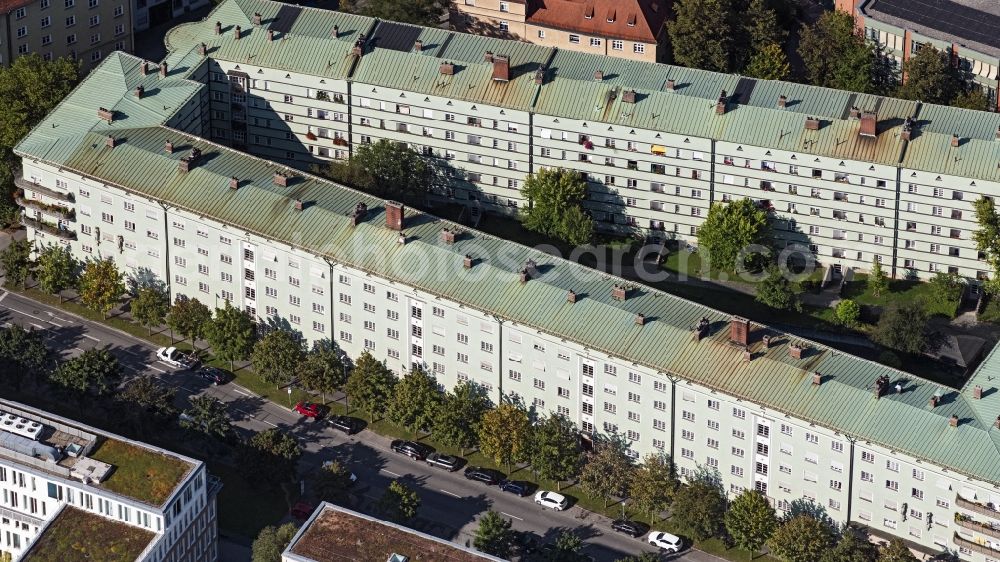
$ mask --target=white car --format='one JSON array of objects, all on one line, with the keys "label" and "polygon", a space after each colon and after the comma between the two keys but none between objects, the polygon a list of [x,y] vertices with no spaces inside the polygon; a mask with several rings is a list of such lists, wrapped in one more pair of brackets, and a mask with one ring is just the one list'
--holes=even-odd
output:
[{"label": "white car", "polygon": [[568,506],[568,501],[565,496],[555,492],[547,491],[538,491],[535,496],[535,503],[539,505],[559,511],[565,510]]},{"label": "white car", "polygon": [[672,553],[676,553],[680,551],[682,546],[682,540],[678,537],[669,533],[653,531],[649,534],[647,539],[649,544],[662,550]]},{"label": "white car", "polygon": [[158,360],[177,368],[185,368],[189,366],[190,362],[189,358],[186,356],[175,347],[162,347],[164,348],[159,348],[156,354]]}]

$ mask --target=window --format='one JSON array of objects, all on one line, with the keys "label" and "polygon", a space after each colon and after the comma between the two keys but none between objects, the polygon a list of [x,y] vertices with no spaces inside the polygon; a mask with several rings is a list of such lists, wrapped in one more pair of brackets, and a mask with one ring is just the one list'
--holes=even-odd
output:
[{"label": "window", "polygon": [[738,419],[745,419],[746,417],[746,411],[738,408],[733,408],[733,416],[737,418]]},{"label": "window", "polygon": [[569,37],[569,42],[573,44],[579,44],[580,42],[580,36],[576,34],[570,34]]},{"label": "window", "polygon": [[621,40],[612,40],[611,43],[612,50],[621,51],[623,50],[624,46],[624,42]]},{"label": "window", "polygon": [[898,491],[899,484],[898,481],[888,480],[886,480],[886,484],[885,485],[887,489],[894,491]]},{"label": "window", "polygon": [[643,54],[645,51],[645,45],[641,43],[634,43],[633,46],[633,52],[636,54]]}]

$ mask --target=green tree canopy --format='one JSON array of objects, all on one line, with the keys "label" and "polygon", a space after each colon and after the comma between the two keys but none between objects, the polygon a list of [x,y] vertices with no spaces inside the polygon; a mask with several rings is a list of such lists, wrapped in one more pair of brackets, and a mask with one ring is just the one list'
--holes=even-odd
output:
[{"label": "green tree canopy", "polygon": [[261,530],[252,544],[252,555],[251,562],[281,562],[283,552],[291,542],[298,530],[294,523],[287,523],[279,527],[271,526],[265,527]]},{"label": "green tree canopy", "polygon": [[0,360],[6,361],[8,368],[0,369],[0,376],[3,384],[10,383],[13,388],[20,390],[25,379],[37,377],[46,369],[50,353],[44,342],[41,331],[26,330],[18,324],[13,324],[8,328],[0,328]]},{"label": "green tree canopy", "polygon": [[88,395],[104,396],[112,393],[122,381],[123,373],[118,359],[105,347],[90,349],[62,363],[50,376],[53,383],[77,394],[81,397]]},{"label": "green tree canopy", "polygon": [[429,27],[439,27],[444,10],[432,0],[368,0],[359,3],[358,13],[369,17]]},{"label": "green tree canopy", "polygon": [[113,260],[109,256],[108,258],[88,260],[84,266],[79,282],[79,296],[81,301],[87,308],[100,313],[106,319],[109,311],[115,306],[126,291],[123,275],[117,268]]},{"label": "green tree canopy", "polygon": [[991,101],[982,88],[974,84],[969,84],[966,90],[961,92],[952,100],[951,105],[955,107],[983,111],[989,111]]},{"label": "green tree canopy", "polygon": [[227,437],[232,430],[230,419],[224,404],[217,399],[209,396],[201,395],[190,398],[190,407],[185,410],[180,422],[181,427],[210,436],[221,438]]},{"label": "green tree canopy", "polygon": [[416,432],[428,430],[432,427],[443,397],[439,391],[436,379],[424,369],[418,366],[414,366],[396,384],[387,406],[386,416],[392,422]]},{"label": "green tree canopy", "polygon": [[778,526],[778,520],[774,510],[764,495],[755,490],[745,490],[731,501],[724,519],[725,527],[737,545],[750,552],[750,559],[765,544]]},{"label": "green tree canopy", "polygon": [[600,440],[596,445],[593,453],[588,454],[580,476],[581,487],[590,495],[603,500],[605,509],[610,500],[615,497],[625,499],[628,495],[635,467],[627,453],[624,444],[614,440]]},{"label": "green tree canopy", "polygon": [[766,543],[771,552],[789,562],[817,562],[831,547],[833,538],[828,527],[816,519],[807,515],[799,515],[789,519],[779,526]]},{"label": "green tree canopy", "polygon": [[750,0],[746,10],[742,13],[748,50],[758,52],[762,47],[783,44],[788,34],[787,30],[783,28],[780,22],[778,13],[771,7],[771,3],[766,0]]},{"label": "green tree canopy", "polygon": [[395,374],[383,363],[375,359],[367,350],[356,361],[346,383],[346,391],[355,405],[362,410],[369,413],[371,422],[374,422],[377,414],[385,412],[397,381]]},{"label": "green tree canopy", "polygon": [[934,277],[930,280],[929,284],[931,288],[930,297],[934,304],[953,304],[957,305],[965,288],[966,281],[962,276],[956,273],[937,272]]},{"label": "green tree canopy", "polygon": [[316,496],[321,500],[341,504],[348,499],[348,491],[352,484],[351,472],[345,465],[338,461],[331,461],[325,464],[315,473],[313,485]]},{"label": "green tree canopy", "polygon": [[539,477],[556,482],[557,490],[561,490],[561,482],[575,477],[579,472],[582,460],[582,451],[579,434],[576,426],[570,419],[560,414],[546,415],[533,426],[529,461],[534,471]]},{"label": "green tree canopy", "polygon": [[699,249],[703,262],[709,260],[713,268],[730,271],[745,266],[749,256],[744,259],[744,263],[736,263],[742,252],[747,252],[751,246],[756,245],[767,247],[771,244],[771,229],[766,212],[749,199],[740,199],[727,203],[716,203],[711,206],[705,221],[697,233]]},{"label": "green tree canopy", "polygon": [[452,390],[444,395],[443,401],[434,421],[433,432],[436,439],[447,446],[458,447],[464,457],[465,450],[476,446],[478,442],[478,428],[483,416],[491,407],[490,400],[481,386],[471,381],[464,381],[458,383]]},{"label": "green tree canopy", "polygon": [[918,354],[931,350],[931,340],[927,325],[928,314],[919,303],[903,303],[887,307],[883,310],[878,323],[872,333],[872,339],[883,346],[899,351],[912,354]]},{"label": "green tree canopy", "polygon": [[422,502],[417,493],[398,480],[394,480],[377,502],[378,509],[388,520],[399,523],[404,523],[414,518]]},{"label": "green tree canopy", "polygon": [[584,562],[586,559],[582,553],[583,543],[582,539],[571,531],[567,530],[560,533],[552,544],[554,548],[545,555],[544,559],[548,562]]},{"label": "green tree canopy", "polygon": [[855,300],[848,299],[844,299],[837,303],[834,313],[835,319],[841,325],[850,328],[856,327],[860,320],[861,309]]},{"label": "green tree canopy", "polygon": [[342,353],[338,346],[328,339],[315,341],[301,365],[299,373],[299,381],[306,388],[314,392],[321,392],[324,402],[326,402],[326,396],[344,388],[347,381],[347,374],[342,357]]},{"label": "green tree canopy", "polygon": [[695,540],[700,541],[721,534],[723,527],[724,516],[726,509],[726,498],[718,472],[702,468],[677,490],[671,509],[673,523],[682,531]]},{"label": "green tree canopy", "polygon": [[380,197],[398,199],[404,201],[419,201],[423,195],[434,183],[435,170],[428,160],[405,144],[382,139],[372,144],[362,144],[358,145],[353,156],[346,163],[336,162],[318,171],[337,181],[348,184]]},{"label": "green tree canopy", "polygon": [[904,61],[902,69],[906,78],[903,84],[898,88],[897,96],[904,99],[917,100],[927,103],[947,105],[963,90],[963,85],[958,73],[957,68],[953,66],[950,59],[951,55],[938,50],[931,45],[925,45]]},{"label": "green tree canopy", "polygon": [[42,290],[51,294],[57,294],[62,303],[62,291],[76,286],[79,263],[68,246],[49,244],[39,252],[35,270],[35,275]]},{"label": "green tree canopy", "polygon": [[299,371],[301,365],[305,358],[304,344],[298,335],[285,330],[276,329],[270,331],[252,346],[251,360],[256,373],[266,382],[280,387],[289,384]]},{"label": "green tree canopy", "polygon": [[867,288],[875,298],[879,298],[883,292],[888,290],[889,281],[885,273],[879,260],[875,259],[873,263],[867,279]]},{"label": "green tree canopy", "polygon": [[189,298],[183,295],[178,295],[169,310],[165,318],[169,328],[184,337],[191,339],[193,349],[197,349],[196,340],[205,337],[207,329],[212,320],[212,314],[209,308],[196,298]]},{"label": "green tree canopy", "polygon": [[141,325],[147,327],[148,334],[151,334],[152,328],[163,324],[170,310],[169,297],[161,287],[156,285],[147,285],[139,288],[130,303],[130,312],[133,319]]},{"label": "green tree canopy", "polygon": [[776,310],[792,310],[801,311],[801,304],[791,284],[783,272],[777,266],[769,266],[766,278],[756,285],[756,301]]},{"label": "green tree canopy", "polygon": [[679,486],[676,471],[676,467],[669,455],[653,453],[646,456],[641,464],[633,472],[630,487],[631,499],[638,508],[649,514],[650,524],[654,522],[656,514],[665,510],[670,506]]},{"label": "green tree canopy", "polygon": [[275,428],[255,434],[241,445],[237,451],[237,465],[241,473],[248,482],[262,487],[275,488],[282,483],[288,481],[294,473],[296,463],[301,454],[301,449],[294,437]]},{"label": "green tree canopy", "polygon": [[[804,25],[801,33],[798,51],[803,60],[808,81],[813,85],[871,93],[874,87],[872,78],[876,61],[876,51],[856,29],[852,15],[839,11],[830,10],[824,12],[816,22],[811,25]],[[831,57],[829,53],[838,53],[837,57]]]},{"label": "green tree canopy", "polygon": [[9,245],[0,254],[0,264],[5,272],[4,284],[24,288],[26,280],[30,275],[34,264],[31,258],[31,242],[27,240],[20,240],[12,239]]},{"label": "green tree canopy", "polygon": [[761,46],[753,52],[743,73],[748,76],[768,80],[787,80],[791,74],[791,67],[786,54],[780,45],[776,43],[769,43]]},{"label": "green tree canopy", "polygon": [[584,213],[580,203],[587,197],[587,184],[575,170],[542,168],[537,173],[529,174],[522,189],[522,195],[531,202],[523,212],[523,225],[529,230],[576,245],[588,243],[591,239],[593,232],[592,220]]},{"label": "green tree canopy", "polygon": [[877,562],[919,562],[918,558],[914,556],[910,550],[902,540],[898,538],[892,538],[888,544],[880,548]]},{"label": "green tree canopy", "polygon": [[518,405],[505,401],[496,408],[486,411],[483,415],[478,428],[479,447],[483,455],[491,459],[497,464],[506,466],[509,474],[513,464],[527,460],[530,444],[531,426],[527,411]]},{"label": "green tree canopy", "polygon": [[256,326],[254,321],[247,312],[232,306],[227,299],[223,308],[215,310],[215,317],[205,324],[204,333],[205,337],[211,346],[217,358],[230,362],[230,370],[234,370],[234,362],[238,360],[245,360],[251,355],[256,338]]},{"label": "green tree canopy", "polygon": [[838,541],[834,547],[825,552],[820,562],[875,562],[878,555],[878,549],[868,538],[867,534],[858,528],[851,526],[845,526]]},{"label": "green tree canopy", "polygon": [[511,521],[493,510],[489,510],[480,517],[479,524],[475,532],[473,543],[474,548],[488,554],[506,559],[510,556],[514,539]]},{"label": "green tree canopy", "polygon": [[652,553],[646,552],[636,555],[628,556],[624,558],[619,558],[614,562],[659,562],[660,558],[656,555]]},{"label": "green tree canopy", "polygon": [[984,288],[991,294],[997,294],[1000,287],[1000,214],[997,213],[994,201],[991,197],[982,196],[974,204],[975,215],[978,226],[973,235],[978,251],[984,254],[990,270],[989,280],[984,283]]},{"label": "green tree canopy", "polygon": [[732,0],[675,0],[674,5],[675,20],[666,23],[672,47],[674,62],[684,66],[726,73],[734,71],[742,64],[742,52],[740,42],[741,24],[734,9]]}]

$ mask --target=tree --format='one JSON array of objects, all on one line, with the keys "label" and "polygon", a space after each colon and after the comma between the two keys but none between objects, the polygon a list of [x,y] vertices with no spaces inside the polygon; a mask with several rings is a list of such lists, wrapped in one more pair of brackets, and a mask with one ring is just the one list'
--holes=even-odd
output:
[{"label": "tree", "polygon": [[738,546],[749,551],[751,561],[756,553],[763,546],[777,528],[778,522],[774,509],[760,492],[748,489],[740,493],[730,504],[725,514],[725,527]]},{"label": "tree", "polygon": [[442,9],[438,7],[433,0],[367,0],[360,4],[359,14],[369,17],[429,27],[438,27],[441,23]]},{"label": "tree", "polygon": [[737,42],[740,29],[740,25],[731,0],[679,0],[674,3],[675,19],[666,23],[673,51],[674,63],[689,67],[727,73],[735,70],[742,62]]},{"label": "tree", "polygon": [[419,366],[414,365],[395,385],[394,390],[388,402],[386,413],[387,418],[394,423],[407,428],[414,432],[427,431],[432,427],[442,400],[435,378]]},{"label": "tree", "polygon": [[351,471],[339,461],[331,461],[322,466],[316,473],[314,483],[314,491],[319,500],[342,504],[347,498],[349,489],[353,483],[351,477]]},{"label": "tree", "polygon": [[990,108],[990,100],[982,88],[971,84],[965,91],[961,92],[952,100],[951,104],[953,107],[983,111],[988,111]]},{"label": "tree", "polygon": [[827,526],[816,519],[807,515],[799,515],[789,519],[781,524],[766,543],[771,552],[789,562],[814,562],[821,559],[825,552],[831,547],[832,537]]},{"label": "tree", "polygon": [[190,407],[184,411],[180,423],[181,427],[193,431],[220,438],[226,438],[233,429],[224,403],[212,397],[202,395],[190,398]]},{"label": "tree", "polygon": [[904,303],[886,308],[882,313],[878,323],[872,333],[872,339],[883,346],[899,351],[912,354],[919,354],[930,350],[931,339],[927,331],[927,314],[919,303]]},{"label": "tree", "polygon": [[850,328],[856,327],[860,320],[861,308],[854,300],[848,299],[842,299],[836,306],[834,313],[835,319],[841,325]]},{"label": "tree", "polygon": [[296,534],[298,530],[294,523],[287,523],[279,527],[267,526],[262,529],[252,544],[252,557],[251,562],[281,562],[282,558],[282,554]]},{"label": "tree", "polygon": [[957,273],[953,273],[937,272],[929,283],[931,289],[930,296],[934,304],[943,305],[951,304],[956,305],[960,299],[965,287],[965,280]]},{"label": "tree", "polygon": [[878,549],[868,538],[867,533],[860,529],[852,526],[845,526],[840,538],[834,547],[830,549],[823,555],[821,562],[875,562],[878,555]]},{"label": "tree", "polygon": [[155,285],[148,285],[138,289],[135,297],[131,300],[130,307],[131,316],[141,325],[147,327],[147,333],[151,335],[152,328],[163,324],[171,308],[169,304],[169,297],[161,288]]},{"label": "tree", "polygon": [[473,542],[474,548],[487,554],[507,559],[510,555],[514,539],[514,533],[511,528],[512,524],[510,520],[505,518],[493,510],[489,510],[480,518]]},{"label": "tree", "polygon": [[571,479],[577,475],[580,469],[582,452],[579,434],[576,425],[564,415],[552,414],[542,418],[533,428],[531,441],[532,445],[528,459],[535,473],[542,478],[555,481],[557,490],[561,490],[562,481]]},{"label": "tree", "polygon": [[176,391],[153,378],[140,376],[133,379],[114,397],[114,404],[118,419],[124,424],[128,424],[135,433],[142,437],[146,436],[153,427],[162,428],[163,424],[168,423],[176,413],[174,402]]},{"label": "tree", "polygon": [[552,545],[554,548],[547,552],[544,559],[549,562],[582,562],[585,560],[581,552],[583,547],[583,542],[581,538],[571,531],[566,530],[560,533]]},{"label": "tree", "polygon": [[118,359],[105,347],[88,349],[79,355],[64,362],[52,373],[50,377],[53,383],[77,394],[80,399],[87,395],[104,396],[115,390],[122,380],[123,374]]},{"label": "tree", "polygon": [[527,460],[530,444],[531,426],[527,411],[518,405],[505,401],[496,408],[486,411],[483,415],[478,428],[479,447],[482,454],[491,459],[497,464],[505,465],[509,475],[513,464]]},{"label": "tree", "polygon": [[992,294],[997,294],[1000,287],[1000,214],[997,213],[993,199],[989,197],[982,196],[973,204],[978,227],[973,235],[978,251],[984,254],[991,270],[989,278],[984,284],[986,291]]},{"label": "tree", "polygon": [[888,289],[888,279],[882,268],[881,262],[877,259],[875,259],[867,279],[867,287],[874,297],[879,298],[883,292]]},{"label": "tree", "polygon": [[963,85],[956,68],[951,64],[950,55],[936,49],[931,45],[925,45],[903,62],[902,68],[905,79],[898,89],[897,97],[942,105],[947,105],[963,90]]},{"label": "tree", "polygon": [[212,320],[212,314],[208,307],[200,302],[197,298],[189,298],[183,295],[178,295],[166,316],[166,321],[171,330],[175,331],[185,338],[191,338],[192,348],[196,350],[196,340],[205,337],[207,329]]},{"label": "tree", "polygon": [[398,523],[404,523],[414,518],[421,504],[421,500],[415,491],[406,486],[398,480],[394,480],[377,502],[377,509],[389,520]]},{"label": "tree", "polygon": [[6,361],[7,368],[0,370],[3,376],[2,381],[4,385],[11,384],[16,390],[20,390],[25,377],[37,377],[45,369],[50,353],[43,340],[42,332],[33,330],[26,330],[19,325],[13,324],[8,328],[0,328],[0,361]]},{"label": "tree", "polygon": [[260,486],[275,487],[279,484],[288,480],[294,473],[295,465],[301,453],[301,449],[294,437],[280,431],[276,427],[256,434],[239,446],[237,457],[238,466],[245,479],[251,483]]},{"label": "tree", "polygon": [[346,391],[357,407],[369,413],[371,422],[374,423],[377,414],[385,411],[396,383],[397,379],[393,372],[366,351],[356,360],[355,365],[348,378],[346,385]]},{"label": "tree", "polygon": [[347,163],[334,163],[319,172],[335,180],[348,184],[380,197],[400,199],[406,201],[418,200],[434,184],[434,169],[422,155],[406,145],[383,139],[373,144],[361,144]]},{"label": "tree", "polygon": [[302,340],[296,335],[288,331],[279,329],[270,331],[252,347],[251,361],[256,372],[265,382],[276,385],[279,389],[282,385],[288,385],[294,377],[305,357]]},{"label": "tree", "polygon": [[745,22],[744,26],[747,43],[745,47],[748,51],[759,52],[761,48],[773,45],[780,47],[787,36],[787,31],[780,25],[777,12],[770,7],[766,0],[750,0],[749,4],[741,19]]},{"label": "tree", "polygon": [[482,387],[473,381],[464,381],[458,383],[452,390],[444,395],[433,424],[433,432],[436,439],[444,445],[460,448],[461,456],[465,456],[465,450],[476,446],[478,442],[478,428],[483,416],[491,407],[490,401]]},{"label": "tree", "polygon": [[338,346],[327,338],[323,340],[314,341],[312,347],[301,364],[299,374],[299,382],[309,390],[321,393],[324,402],[326,402],[326,396],[343,388],[347,381],[347,375],[342,357],[342,353]]},{"label": "tree", "polygon": [[10,244],[0,254],[0,265],[2,265],[5,275],[5,285],[8,283],[24,288],[25,283],[31,272],[33,265],[31,258],[31,242],[27,240],[11,240]]},{"label": "tree", "polygon": [[[856,30],[852,15],[838,11],[825,11],[813,25],[804,25],[801,32],[798,53],[802,57],[808,81],[813,85],[871,93],[874,88],[872,79],[876,61],[876,53],[873,46]],[[838,52],[838,57],[829,57],[830,52]]]},{"label": "tree", "polygon": [[892,538],[888,544],[881,547],[878,555],[877,562],[917,562],[920,560],[915,557],[903,541],[897,538]]},{"label": "tree", "polygon": [[575,170],[542,168],[537,173],[529,174],[522,189],[522,195],[531,202],[528,207],[522,211],[523,225],[529,230],[576,245],[589,242],[593,232],[593,222],[584,212],[580,204],[587,196],[587,184]]},{"label": "tree", "polygon": [[223,308],[215,310],[215,316],[205,324],[205,337],[211,346],[217,358],[230,362],[230,371],[234,370],[234,361],[247,359],[252,352],[256,336],[256,327],[254,321],[247,312],[233,307],[227,299]]},{"label": "tree", "polygon": [[776,43],[765,44],[754,51],[743,73],[748,76],[769,80],[787,80],[791,74],[791,68],[787,56],[781,46]]},{"label": "tree", "polygon": [[742,263],[737,263],[739,256],[753,245],[767,246],[770,242],[771,230],[766,212],[749,199],[741,199],[726,203],[716,203],[711,206],[705,221],[697,233],[699,249],[703,261],[710,260],[712,267],[724,270],[732,270],[746,265],[746,257]]},{"label": "tree", "polygon": [[661,559],[657,555],[647,552],[643,552],[643,553],[622,558],[617,559],[615,562],[657,562]]},{"label": "tree", "polygon": [[61,293],[65,289],[73,288],[77,282],[76,274],[80,264],[74,257],[69,247],[60,245],[51,244],[44,247],[39,253],[35,270],[35,276],[42,290],[49,293],[58,295],[61,303],[63,299]]},{"label": "tree", "polygon": [[677,527],[696,541],[701,541],[720,534],[726,508],[726,498],[718,472],[702,468],[677,490],[672,506],[672,520]]},{"label": "tree", "polygon": [[652,525],[656,514],[665,510],[671,504],[679,486],[674,463],[669,455],[661,454],[649,454],[644,458],[642,463],[633,471],[630,486],[631,499],[638,508],[648,513]]},{"label": "tree", "polygon": [[628,456],[624,444],[614,440],[605,439],[598,442],[593,453],[588,455],[580,476],[581,487],[590,495],[602,499],[606,508],[613,497],[626,498],[629,492],[629,487],[635,467],[631,460]]},{"label": "tree", "polygon": [[103,318],[107,320],[107,314],[115,305],[126,291],[123,275],[117,268],[112,259],[108,258],[87,260],[79,280],[79,297],[84,306],[102,314]]},{"label": "tree", "polygon": [[775,266],[770,266],[767,275],[756,287],[756,301],[776,310],[792,310],[801,311],[801,304],[789,281],[780,269]]}]

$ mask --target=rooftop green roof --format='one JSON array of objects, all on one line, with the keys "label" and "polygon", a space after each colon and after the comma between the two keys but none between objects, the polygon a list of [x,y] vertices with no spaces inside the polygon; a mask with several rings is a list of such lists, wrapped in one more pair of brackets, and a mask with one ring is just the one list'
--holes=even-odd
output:
[{"label": "rooftop green roof", "polygon": [[21,560],[25,562],[95,562],[130,562],[135,560],[155,537],[153,532],[90,513],[67,505],[45,528]]},{"label": "rooftop green roof", "polygon": [[[991,424],[1000,405],[992,379],[983,379],[991,400],[978,400],[938,384],[815,344],[801,360],[790,359],[783,344],[765,350],[755,343],[755,360],[744,362],[742,351],[731,346],[726,335],[727,315],[651,288],[635,288],[624,303],[611,298],[612,287],[626,281],[484,233],[469,231],[452,246],[439,241],[440,228],[458,226],[424,213],[406,211],[407,244],[398,245],[396,232],[385,228],[384,201],[300,172],[286,189],[273,185],[273,172],[285,169],[277,164],[182,133],[161,124],[165,115],[113,123],[123,142],[114,148],[105,146],[106,124],[94,120],[96,103],[123,108],[138,59],[120,54],[108,59],[61,104],[18,146],[17,153],[96,178],[102,182],[315,254],[343,264],[586,346],[681,379],[687,380],[916,457],[1000,485],[1000,431]],[[881,374],[904,386],[905,392],[875,399],[871,386]],[[180,73],[159,81],[159,87],[148,88],[150,104],[170,94],[172,81],[189,84]],[[703,315],[713,322],[712,336],[700,342],[691,341],[691,328]],[[205,157],[188,173],[179,172],[177,161],[198,147]],[[348,216],[360,201],[370,208],[367,221],[353,228]],[[518,272],[529,259],[538,263],[538,275],[521,285]],[[71,123],[57,140],[50,131],[53,124]],[[480,261],[470,270],[461,265],[467,252]],[[168,139],[179,148],[169,155],[161,148]],[[99,96],[95,91],[106,83],[119,85]],[[230,190],[228,180],[235,175],[240,181],[239,190]],[[566,302],[568,289],[579,295],[576,304]],[[763,109],[749,106],[738,114],[746,116]],[[811,384],[814,372],[822,373],[822,385]],[[927,406],[934,394],[941,397],[937,408]],[[633,321],[639,312],[647,318],[643,327]],[[961,420],[957,428],[948,424],[952,414]],[[777,344],[789,338],[772,330]],[[295,211],[295,199],[306,203],[303,211]],[[696,98],[681,98],[685,104],[704,103]],[[945,135],[924,132],[929,139]],[[995,368],[990,360],[981,370]]]},{"label": "rooftop green roof", "polygon": [[93,459],[112,465],[115,469],[99,486],[121,495],[156,506],[162,505],[171,495],[192,467],[188,462],[172,456],[111,438],[105,438],[88,456]]}]

